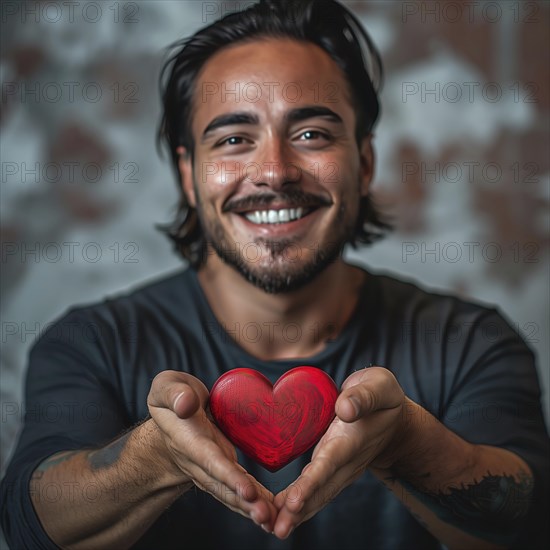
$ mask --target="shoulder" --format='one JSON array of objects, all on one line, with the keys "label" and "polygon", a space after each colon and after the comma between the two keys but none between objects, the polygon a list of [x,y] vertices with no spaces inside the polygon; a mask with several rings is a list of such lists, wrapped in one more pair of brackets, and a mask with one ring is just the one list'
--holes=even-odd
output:
[{"label": "shoulder", "polygon": [[172,309],[181,304],[187,304],[195,294],[193,286],[193,273],[191,269],[185,269],[140,285],[133,289],[111,295],[99,302],[92,304],[76,306],[71,310],[98,314],[105,312],[117,313],[130,309],[156,309],[161,310],[165,308]]},{"label": "shoulder", "polygon": [[367,284],[378,297],[380,306],[384,311],[391,314],[410,315],[439,318],[449,315],[460,315],[475,318],[497,315],[502,316],[498,308],[494,305],[478,301],[473,298],[466,299],[449,292],[429,288],[419,281],[402,276],[383,272],[373,272],[368,270]]},{"label": "shoulder", "polygon": [[142,284],[132,289],[112,294],[97,302],[77,304],[68,309],[64,316],[69,316],[76,319],[103,320],[115,319],[129,314],[148,310],[161,312],[165,309],[173,309],[182,304],[188,305],[194,293],[191,269],[184,269],[166,276]]},{"label": "shoulder", "polygon": [[450,293],[426,288],[419,282],[391,274],[379,272],[375,273],[369,270],[366,285],[370,297],[369,302],[373,307],[381,326],[400,335],[404,343],[414,340],[422,346],[430,346],[433,350],[439,344],[456,350],[461,346],[478,353],[483,353],[495,346],[501,349],[503,345],[509,351],[518,351],[532,355],[514,323],[508,319],[498,306],[456,296]]},{"label": "shoulder", "polygon": [[411,279],[401,275],[390,274],[385,272],[375,272],[369,271],[367,284],[371,285],[379,295],[385,309],[391,311],[397,309],[403,312],[403,308],[412,309],[428,312],[442,312],[449,309],[456,310],[467,313],[476,313],[481,314],[495,311],[494,306],[461,298],[451,293],[427,288],[422,282]]},{"label": "shoulder", "polygon": [[68,309],[62,316],[50,323],[31,351],[31,355],[37,351],[50,349],[54,346],[63,346],[76,347],[81,350],[103,347],[114,347],[116,342],[130,344],[148,331],[162,330],[172,324],[185,324],[185,320],[193,316],[189,314],[196,306],[196,291],[194,287],[193,274],[190,269],[185,269],[141,285],[131,290],[110,296],[98,302],[76,305]]},{"label": "shoulder", "polygon": [[[452,295],[423,289],[418,283],[404,280],[385,274],[371,276],[371,285],[375,290],[369,303],[377,303],[374,314],[377,320],[371,326],[382,363],[395,374],[406,394],[433,414],[457,433],[470,441],[488,444],[500,437],[500,444],[507,439],[505,416],[511,413],[510,429],[525,422],[537,427],[539,438],[544,432],[540,400],[540,388],[534,354],[520,334],[518,328],[496,307],[462,299]],[[497,434],[496,427],[504,431]]]}]

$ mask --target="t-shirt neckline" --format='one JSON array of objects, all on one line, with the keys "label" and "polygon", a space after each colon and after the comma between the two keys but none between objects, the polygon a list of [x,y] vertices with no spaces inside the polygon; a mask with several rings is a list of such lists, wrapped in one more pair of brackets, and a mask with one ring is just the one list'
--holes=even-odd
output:
[{"label": "t-shirt neckline", "polygon": [[279,371],[285,368],[306,364],[316,365],[325,361],[344,347],[352,340],[353,336],[359,329],[361,315],[365,310],[365,306],[367,299],[367,292],[370,275],[364,268],[354,265],[365,273],[365,279],[359,293],[358,299],[353,312],[339,335],[333,340],[327,340],[325,347],[314,355],[309,357],[299,357],[287,359],[263,360],[252,355],[241,346],[226,330],[214,313],[199,281],[197,272],[194,268],[189,269],[193,286],[207,316],[209,323],[216,329],[210,333],[226,351],[231,355],[237,366],[255,367],[260,365],[264,368],[270,366]]}]

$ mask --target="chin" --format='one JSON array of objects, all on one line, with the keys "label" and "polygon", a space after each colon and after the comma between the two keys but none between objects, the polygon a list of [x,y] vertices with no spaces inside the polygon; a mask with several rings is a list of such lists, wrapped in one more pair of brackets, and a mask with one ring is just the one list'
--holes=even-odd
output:
[{"label": "chin", "polygon": [[279,294],[293,292],[305,286],[314,280],[332,263],[339,257],[339,247],[332,250],[330,254],[314,254],[308,259],[299,258],[295,261],[290,260],[282,254],[274,255],[270,252],[267,258],[263,257],[256,262],[249,261],[240,255],[227,254],[227,250],[222,249],[218,250],[214,247],[221,260],[232,267],[245,279],[256,287],[269,294]]}]

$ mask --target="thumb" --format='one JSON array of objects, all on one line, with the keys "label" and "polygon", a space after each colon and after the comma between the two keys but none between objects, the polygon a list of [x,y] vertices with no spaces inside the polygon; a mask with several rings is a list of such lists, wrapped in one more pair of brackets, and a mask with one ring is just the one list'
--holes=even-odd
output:
[{"label": "thumb", "polygon": [[335,404],[335,412],[339,419],[347,423],[353,422],[365,416],[377,408],[375,394],[363,384],[358,384],[341,392]]},{"label": "thumb", "polygon": [[188,374],[174,371],[164,371],[156,376],[152,383],[148,398],[148,406],[172,410],[179,418],[185,419],[194,415],[201,406],[204,408],[208,399],[208,390],[200,380]]}]

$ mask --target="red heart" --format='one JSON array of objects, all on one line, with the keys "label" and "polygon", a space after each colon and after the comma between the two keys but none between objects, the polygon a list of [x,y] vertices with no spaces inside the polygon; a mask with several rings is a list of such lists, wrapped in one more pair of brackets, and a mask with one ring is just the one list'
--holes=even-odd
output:
[{"label": "red heart", "polygon": [[225,373],[215,382],[210,393],[210,410],[218,426],[227,437],[246,454],[272,472],[281,468],[313,446],[321,437],[335,416],[334,407],[339,392],[332,378],[316,367],[302,366],[292,369],[281,376],[274,386],[266,377],[257,371],[246,368],[238,368]]}]

